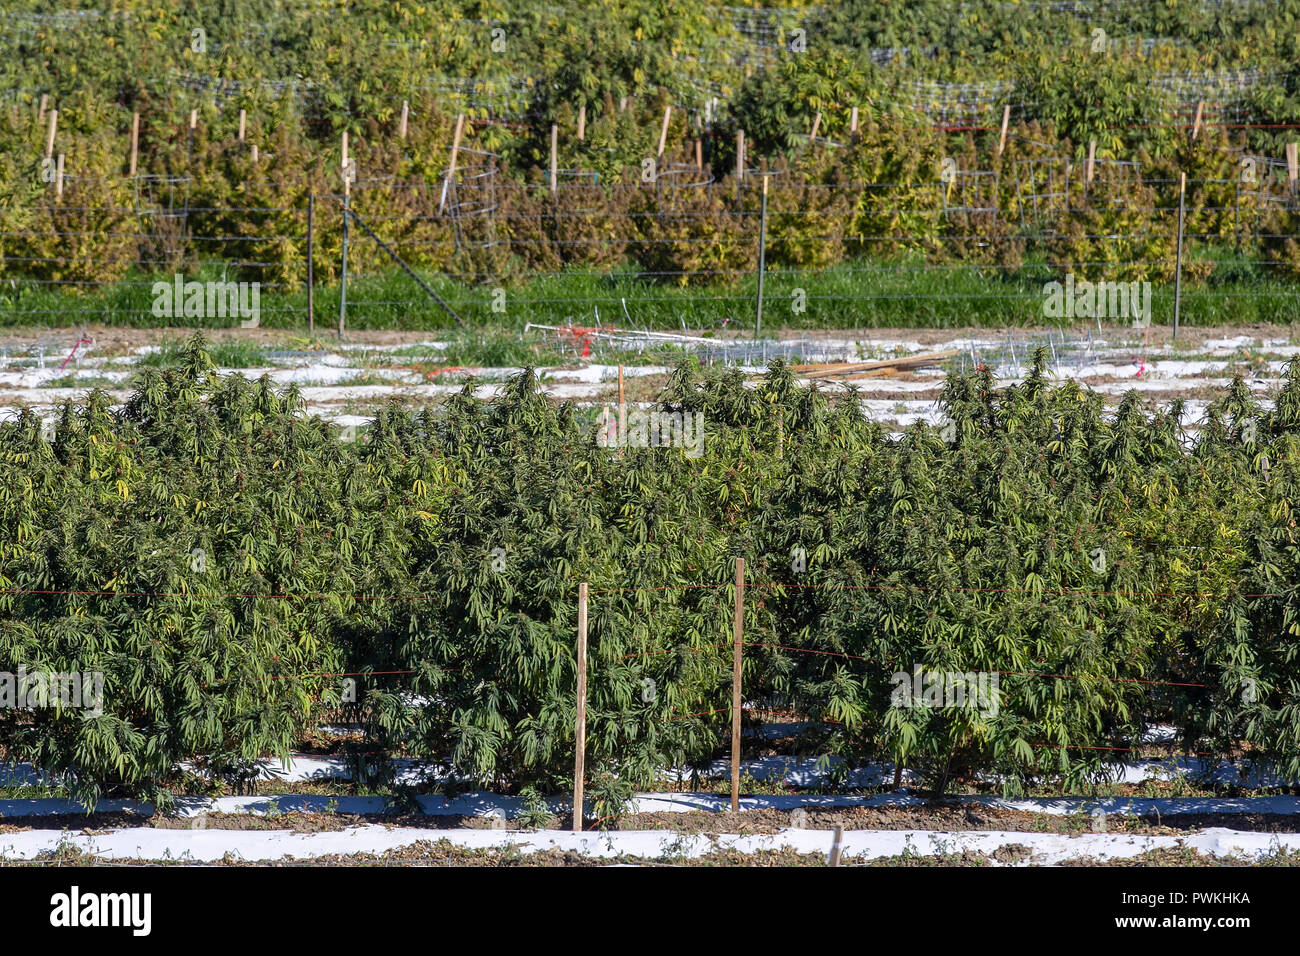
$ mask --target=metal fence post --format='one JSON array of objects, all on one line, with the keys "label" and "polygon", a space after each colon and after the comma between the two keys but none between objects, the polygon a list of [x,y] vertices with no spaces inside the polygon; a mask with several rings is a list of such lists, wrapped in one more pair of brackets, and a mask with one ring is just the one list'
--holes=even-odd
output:
[{"label": "metal fence post", "polygon": [[1181,294],[1181,264],[1183,252],[1184,232],[1186,173],[1182,172],[1180,178],[1178,230],[1176,253],[1175,288],[1175,294],[1172,338],[1176,341],[1179,327]]},{"label": "metal fence post", "polygon": [[340,340],[344,337],[346,316],[347,269],[349,228],[348,221],[350,209],[350,197],[345,187],[343,202],[342,245],[340,286],[340,299],[338,325],[337,333]]},{"label": "metal fence post", "polygon": [[307,307],[309,326],[309,334],[314,334],[314,272],[313,268],[314,248],[314,192],[309,192],[307,210],[306,266],[307,302]]},{"label": "metal fence post", "polygon": [[767,202],[769,177],[765,175],[763,179],[762,190],[760,229],[759,258],[755,332],[755,339],[760,338],[763,307],[765,261],[765,249],[767,214]]}]

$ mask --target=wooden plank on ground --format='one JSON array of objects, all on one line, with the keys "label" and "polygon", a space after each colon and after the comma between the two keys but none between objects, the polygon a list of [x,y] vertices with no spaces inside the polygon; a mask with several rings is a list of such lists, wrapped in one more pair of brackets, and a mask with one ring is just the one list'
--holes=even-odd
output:
[{"label": "wooden plank on ground", "polygon": [[959,354],[959,350],[954,349],[937,352],[915,354],[889,359],[858,363],[828,363],[798,366],[792,366],[792,371],[806,378],[822,378],[835,377],[881,369],[906,370],[936,365]]}]

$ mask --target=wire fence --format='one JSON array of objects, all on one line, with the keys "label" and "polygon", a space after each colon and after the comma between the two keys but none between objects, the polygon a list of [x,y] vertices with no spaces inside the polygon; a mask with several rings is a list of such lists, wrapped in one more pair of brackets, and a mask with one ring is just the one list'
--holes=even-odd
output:
[{"label": "wire fence", "polygon": [[[0,321],[13,326],[87,323],[229,325],[247,317],[219,310],[192,283],[254,286],[260,301],[256,326],[373,325],[460,322],[614,325],[625,328],[736,329],[761,310],[759,288],[779,322],[827,326],[963,324],[961,315],[981,310],[1005,326],[1127,323],[1138,314],[1107,314],[1104,301],[1052,313],[1048,290],[1064,278],[1084,286],[1149,283],[1147,321],[1176,319],[1185,308],[1285,323],[1298,319],[1295,251],[1298,199],[1295,163],[1235,151],[1238,177],[1177,180],[1147,173],[1138,162],[1035,157],[985,171],[939,166],[934,183],[808,183],[763,168],[723,182],[695,164],[664,162],[665,176],[647,183],[599,182],[576,169],[552,183],[504,182],[496,154],[467,148],[453,175],[422,182],[378,176],[353,183],[346,213],[341,194],[324,193],[274,205],[212,206],[193,201],[187,176],[141,175],[131,178],[131,205],[89,205],[76,183],[44,206],[0,212]],[[354,227],[345,260],[340,241],[345,213]]]}]

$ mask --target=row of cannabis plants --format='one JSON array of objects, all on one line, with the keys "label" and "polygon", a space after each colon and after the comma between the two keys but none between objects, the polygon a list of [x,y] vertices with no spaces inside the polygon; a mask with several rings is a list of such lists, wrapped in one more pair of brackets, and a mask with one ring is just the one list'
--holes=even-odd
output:
[{"label": "row of cannabis plants", "polygon": [[[1266,270],[1294,277],[1300,267],[1295,204],[1282,159],[1300,112],[1295,23],[1300,0],[1265,7],[1125,11],[1123,30],[1150,29],[1181,40],[1143,52],[1092,43],[1093,20],[984,0],[954,12],[934,3],[933,21],[863,2],[834,10],[763,12],[773,31],[805,30],[803,52],[776,46],[748,76],[726,53],[745,32],[731,17],[681,3],[591,3],[572,10],[529,2],[508,11],[374,2],[270,7],[251,0],[161,7],[128,0],[97,17],[61,18],[14,12],[0,47],[17,66],[0,80],[0,276],[22,287],[74,288],[215,266],[268,286],[300,287],[306,276],[307,196],[317,196],[314,276],[332,282],[341,262],[342,132],[349,132],[356,177],[352,206],[412,267],[496,282],[519,273],[632,264],[663,277],[721,281],[752,272],[756,258],[758,189],[737,199],[735,136],[744,131],[748,168],[777,171],[767,253],[772,268],[814,268],[908,251],[938,261],[1017,266],[1029,255],[1105,280],[1167,278],[1174,266],[1179,175],[1186,174],[1187,278],[1200,279],[1228,256],[1196,253],[1203,243],[1230,245]],[[467,116],[459,162],[466,207],[493,212],[453,224],[443,183],[460,114]],[[1210,112],[1194,140],[1171,92],[1177,86],[1202,90]],[[397,268],[377,244],[361,240],[352,246],[352,274]],[[716,190],[693,185],[697,138]],[[871,44],[911,46],[886,66],[872,61]],[[549,190],[551,124],[557,126],[558,191]],[[478,190],[483,155],[494,154],[493,191]],[[66,183],[58,196],[56,154],[65,156]],[[1003,105],[1013,108],[1004,144],[999,122]]]},{"label": "row of cannabis plants", "polygon": [[[289,755],[323,718],[355,720],[365,732],[345,748],[370,786],[394,787],[391,757],[411,757],[475,786],[563,791],[574,757],[576,594],[580,580],[591,584],[587,762],[593,788],[608,807],[671,767],[702,767],[723,752],[729,729],[733,560],[746,557],[744,690],[747,703],[814,722],[803,746],[853,764],[900,761],[938,787],[980,772],[1000,774],[1011,790],[1046,781],[1074,787],[1133,757],[1148,724],[1173,724],[1180,748],[1272,762],[1292,781],[1300,774],[1300,679],[1295,505],[1300,454],[1300,371],[1294,367],[1273,408],[1264,410],[1239,380],[1219,398],[1194,438],[1182,431],[1179,404],[1150,414],[1133,395],[1107,414],[1098,395],[1035,372],[1020,386],[996,389],[987,373],[948,379],[942,426],[914,425],[898,440],[864,417],[855,399],[800,388],[779,364],[753,389],[738,371],[676,370],[657,408],[704,424],[699,456],[676,447],[601,447],[590,411],[548,401],[529,372],[489,402],[464,391],[439,408],[388,408],[357,441],[304,412],[294,389],[216,375],[202,341],[193,342],[178,366],[149,370],[120,411],[101,392],[65,406],[52,429],[28,412],[0,424],[0,756],[61,774],[82,797],[132,793],[162,800],[214,778],[238,785],[255,775],[258,760]],[[998,674],[998,706],[897,707],[895,674],[925,672]],[[102,674],[97,707],[4,694],[19,675]]]},{"label": "row of cannabis plants", "polygon": [[[1164,157],[1136,154],[1139,167],[1101,161],[1090,184],[1083,163],[1066,159],[1071,143],[1044,144],[1051,130],[1027,127],[993,160],[997,136],[951,136],[892,117],[864,117],[859,138],[841,148],[817,148],[774,162],[767,206],[766,268],[813,272],[848,262],[972,265],[1008,281],[1045,272],[1095,280],[1172,282],[1177,260],[1180,177],[1185,173],[1182,280],[1193,284],[1231,282],[1250,274],[1294,279],[1300,273],[1300,214],[1263,160],[1249,159],[1219,130],[1210,130]],[[693,169],[671,181],[641,181],[639,164],[609,178],[564,181],[553,194],[536,170],[529,181],[468,191],[464,202],[490,206],[491,214],[454,217],[448,207],[442,181],[443,148],[421,155],[389,139],[353,141],[352,154],[367,168],[395,172],[353,190],[350,276],[395,273],[394,254],[417,271],[445,275],[471,286],[507,287],[566,270],[604,274],[630,269],[649,281],[725,285],[753,276],[758,258],[762,197],[757,173],[740,185],[725,166],[717,182],[704,183]],[[5,302],[20,308],[26,291],[136,288],[146,311],[152,279],[207,273],[261,283],[264,293],[296,293],[307,285],[309,245],[316,284],[338,282],[342,260],[342,202],[335,155],[314,152],[310,174],[296,179],[284,153],[257,158],[233,142],[201,140],[196,149],[214,157],[211,177],[174,187],[113,178],[79,181],[58,199],[33,176],[31,188],[0,209],[0,278],[8,280]],[[450,136],[455,120],[442,116],[429,140]]]}]

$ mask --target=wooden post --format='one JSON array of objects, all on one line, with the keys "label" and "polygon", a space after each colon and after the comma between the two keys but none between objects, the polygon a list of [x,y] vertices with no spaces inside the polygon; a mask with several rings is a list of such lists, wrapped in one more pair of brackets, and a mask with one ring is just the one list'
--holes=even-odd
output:
[{"label": "wooden post", "polygon": [[50,110],[45,156],[48,159],[53,157],[53,148],[57,129],[58,109]]},{"label": "wooden post", "polygon": [[742,657],[744,578],[745,559],[739,556],[736,560],[735,579],[735,608],[733,626],[733,671],[732,720],[731,789],[731,811],[738,811],[740,772],[741,709],[742,704],[741,681]]},{"label": "wooden post", "polygon": [[254,143],[251,147],[251,161],[255,164],[257,163],[259,154],[258,146]]},{"label": "wooden post", "polygon": [[57,156],[56,176],[55,183],[56,199],[61,199],[63,194],[64,176],[64,168],[65,154],[61,153]]},{"label": "wooden post", "polygon": [[702,139],[698,137],[695,141],[695,152],[697,169],[702,173],[704,169],[702,154]]},{"label": "wooden post", "polygon": [[737,207],[741,207],[743,182],[745,175],[744,135],[743,130],[738,129],[736,136],[736,199]]},{"label": "wooden post", "polygon": [[246,125],[246,110],[241,109],[239,115],[238,140],[241,144],[245,141]]},{"label": "wooden post", "polygon": [[188,135],[188,152],[192,157],[197,121],[197,109],[192,109],[189,114]]},{"label": "wooden post", "polygon": [[810,134],[810,143],[816,139],[822,117],[820,110],[815,115]]},{"label": "wooden post", "polygon": [[38,113],[38,123],[43,122],[44,120],[48,104],[48,94],[43,93],[40,98]]},{"label": "wooden post", "polygon": [[623,457],[623,452],[626,441],[626,430],[627,426],[623,367],[620,363],[618,370],[619,410],[618,420],[619,434],[619,457]]},{"label": "wooden post", "polygon": [[850,130],[851,136],[855,139],[859,136],[859,107],[854,106],[851,111]]},{"label": "wooden post", "polygon": [[1297,156],[1300,151],[1300,145],[1296,142],[1291,142],[1286,144],[1285,151],[1288,173],[1289,190],[1293,196],[1296,192],[1297,181],[1298,175],[1298,165]]},{"label": "wooden post", "polygon": [[462,139],[464,126],[464,114],[459,114],[454,131],[449,163],[442,198],[440,202],[439,212],[441,213],[444,207],[448,191],[454,187],[456,166],[459,148]]},{"label": "wooden post", "polygon": [[408,132],[409,102],[403,99],[399,124],[399,138],[404,141],[407,139]]},{"label": "wooden post", "polygon": [[140,114],[133,111],[132,118],[131,139],[129,169],[129,176],[134,177],[137,171],[138,157],[138,149],[139,127]]},{"label": "wooden post", "polygon": [[657,157],[661,157],[664,153],[666,145],[666,141],[671,115],[671,106],[665,108],[665,109],[658,146]]},{"label": "wooden post", "polygon": [[832,845],[828,860],[828,865],[832,867],[837,867],[840,865],[843,830],[841,825],[836,825],[833,829]]},{"label": "wooden post", "polygon": [[581,832],[583,824],[583,794],[585,763],[585,733],[587,682],[587,622],[588,583],[582,581],[579,585],[578,604],[578,636],[576,662],[577,668],[577,687],[575,741],[575,763],[572,831]]},{"label": "wooden post", "polygon": [[454,178],[459,148],[462,141],[465,119],[464,114],[459,114],[457,120],[455,127],[448,172],[449,181],[454,182]]},{"label": "wooden post", "polygon": [[580,105],[577,123],[577,138],[580,142],[585,141],[586,115],[586,108],[585,103]]},{"label": "wooden post", "polygon": [[1198,101],[1194,119],[1193,127],[1191,133],[1191,140],[1195,142],[1201,126],[1203,113],[1204,101]]},{"label": "wooden post", "polygon": [[558,180],[558,127],[554,122],[551,126],[550,145],[550,189],[553,200],[557,198]]},{"label": "wooden post", "polygon": [[1005,104],[1001,125],[1000,137],[997,152],[997,157],[1000,158],[1003,154],[1005,147],[1009,124],[1010,110],[1010,104]]},{"label": "wooden post", "polygon": [[309,325],[309,334],[314,334],[314,269],[313,265],[314,239],[314,192],[309,192],[307,211],[307,236],[306,240],[307,306]]},{"label": "wooden post", "polygon": [[1095,140],[1090,140],[1086,166],[1085,171],[1085,183],[1089,188],[1093,182],[1095,159],[1095,149],[1096,145]]},{"label": "wooden post", "polygon": [[349,135],[347,131],[343,131],[341,135],[341,167],[344,191],[345,197],[350,195],[349,156]]},{"label": "wooden post", "polygon": [[348,134],[345,130],[342,134],[342,173],[344,192],[342,220],[342,239],[340,285],[340,303],[337,333],[341,341],[345,333],[346,321],[346,301],[350,200],[350,187],[348,145]]}]

